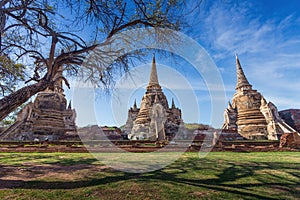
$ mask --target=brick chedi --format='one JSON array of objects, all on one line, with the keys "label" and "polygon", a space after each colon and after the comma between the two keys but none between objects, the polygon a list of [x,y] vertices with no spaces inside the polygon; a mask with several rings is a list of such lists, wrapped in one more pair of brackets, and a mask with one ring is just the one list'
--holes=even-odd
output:
[{"label": "brick chedi", "polygon": [[225,121],[222,128],[224,132],[238,132],[242,136],[247,139],[261,139],[278,140],[282,134],[286,133],[295,132],[295,130],[285,123],[279,116],[276,106],[272,103],[265,100],[265,99],[257,90],[253,90],[251,85],[248,81],[244,73],[239,61],[238,57],[236,55],[236,66],[237,80],[236,91],[232,99],[232,103],[228,102],[228,107],[225,111],[224,115]]},{"label": "brick chedi", "polygon": [[75,110],[71,108],[71,104],[70,102],[67,108],[67,103],[62,86],[62,81],[58,77],[62,77],[62,71],[61,69],[56,77],[59,79],[55,82],[53,87],[45,89],[46,91],[38,93],[34,101],[29,103],[18,113],[17,117],[16,122],[1,133],[0,134],[0,139],[5,140],[32,140],[36,138],[41,140],[46,139],[53,140],[66,139],[66,134],[70,134],[72,136],[76,135],[76,129],[75,120],[76,114]]},{"label": "brick chedi", "polygon": [[158,80],[156,65],[155,61],[155,57],[153,57],[150,79],[148,84],[146,88],[146,92],[142,98],[140,108],[138,108],[135,101],[134,105],[129,109],[128,114],[128,118],[125,127],[124,131],[128,134],[128,138],[132,140],[163,140],[173,138],[179,130],[180,127],[183,123],[181,116],[181,110],[176,107],[173,100],[171,108],[169,108],[167,99],[160,86]]}]

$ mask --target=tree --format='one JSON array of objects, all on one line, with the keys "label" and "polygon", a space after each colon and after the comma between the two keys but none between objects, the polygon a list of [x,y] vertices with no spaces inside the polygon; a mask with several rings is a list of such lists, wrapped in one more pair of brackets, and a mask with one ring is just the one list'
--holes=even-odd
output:
[{"label": "tree", "polygon": [[[0,57],[12,63],[4,65],[1,61],[0,72],[5,77],[10,77],[11,73],[16,77],[10,78],[11,82],[24,79],[24,71],[29,74],[29,80],[26,81],[27,85],[5,95],[9,91],[2,88],[3,97],[0,101],[0,121],[18,107],[27,101],[30,97],[43,90],[53,87],[54,82],[62,78],[68,87],[70,85],[64,76],[56,77],[57,71],[62,67],[70,74],[77,75],[79,70],[82,66],[82,62],[89,52],[100,46],[109,45],[113,36],[125,30],[138,27],[162,27],[177,30],[181,27],[183,16],[182,8],[186,5],[184,1],[176,0],[134,0],[130,1],[120,0],[62,0],[58,1],[36,0],[2,0],[0,3],[1,32],[0,39]],[[109,83],[111,76],[112,70],[117,66],[126,71],[131,57],[136,55],[140,52],[132,52],[117,58],[113,63],[106,63],[104,58],[97,61],[104,66],[109,65],[102,69],[94,76],[90,77],[96,85],[101,83],[105,85]],[[102,54],[109,56],[111,52],[102,52]],[[14,64],[19,61],[22,65]]]},{"label": "tree", "polygon": [[21,64],[15,63],[6,56],[4,55],[0,55],[0,67],[1,65],[0,72],[0,94],[1,92],[3,96],[6,94],[13,92],[16,86],[18,81],[24,81],[24,66]]}]

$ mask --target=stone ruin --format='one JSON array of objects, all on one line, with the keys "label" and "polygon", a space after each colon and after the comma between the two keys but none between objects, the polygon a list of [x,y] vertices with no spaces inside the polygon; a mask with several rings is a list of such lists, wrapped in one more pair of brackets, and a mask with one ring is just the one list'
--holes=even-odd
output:
[{"label": "stone ruin", "polygon": [[[75,139],[77,135],[76,132],[76,126],[75,122],[76,114],[75,109],[71,109],[71,101],[67,107],[67,101],[65,97],[63,88],[62,87],[62,80],[57,80],[52,88],[48,88],[43,92],[38,93],[34,101],[35,102],[29,102],[18,114],[15,123],[0,133],[0,140],[32,140],[37,139],[41,141],[44,140],[59,140],[69,138]],[[62,70],[60,70],[57,76],[62,76]]]},{"label": "stone ruin", "polygon": [[288,133],[292,133],[297,132],[290,126],[282,120],[278,113],[276,106],[271,102],[267,102],[263,96],[256,90],[253,90],[251,85],[248,81],[244,73],[239,61],[238,57],[236,55],[236,67],[237,79],[236,92],[233,97],[232,103],[229,101],[227,109],[225,109],[224,115],[225,121],[222,128],[223,132],[237,132],[243,137],[247,139],[258,139],[279,140],[281,135]]},{"label": "stone ruin", "polygon": [[156,65],[155,61],[155,57],[153,57],[150,79],[147,87],[146,88],[146,92],[141,101],[140,108],[138,108],[135,101],[133,106],[128,111],[128,118],[124,130],[130,140],[169,140],[175,137],[176,133],[183,132],[184,127],[182,118],[181,117],[181,110],[175,106],[173,98],[171,108],[169,107],[167,99],[160,86],[158,80]]},{"label": "stone ruin", "polygon": [[300,149],[300,134],[297,132],[293,132],[295,133],[286,133],[281,136],[280,141],[280,148],[287,147],[293,148],[297,148]]},{"label": "stone ruin", "polygon": [[289,125],[293,128],[299,133],[300,131],[300,109],[289,109],[285,110],[279,111],[279,116]]}]

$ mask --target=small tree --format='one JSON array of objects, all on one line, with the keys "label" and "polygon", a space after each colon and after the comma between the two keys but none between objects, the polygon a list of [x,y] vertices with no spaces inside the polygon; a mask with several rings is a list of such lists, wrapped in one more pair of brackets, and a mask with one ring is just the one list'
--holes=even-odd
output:
[{"label": "small tree", "polygon": [[24,69],[25,67],[21,64],[16,64],[5,55],[0,55],[0,67],[1,65],[0,72],[0,91],[2,94],[4,96],[14,91],[17,85],[18,81],[24,81]]}]

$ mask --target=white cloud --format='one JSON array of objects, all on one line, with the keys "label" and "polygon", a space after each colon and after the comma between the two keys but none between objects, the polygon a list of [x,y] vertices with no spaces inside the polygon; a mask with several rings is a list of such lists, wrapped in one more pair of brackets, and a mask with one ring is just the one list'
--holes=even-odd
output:
[{"label": "white cloud", "polygon": [[270,97],[266,100],[269,101],[270,101],[276,105],[279,110],[282,110],[292,108],[300,108],[300,102],[298,101],[294,101],[294,99],[289,98],[281,96],[282,97],[274,96],[268,96]]},{"label": "white cloud", "polygon": [[[300,27],[299,23],[300,19],[296,12],[285,16],[267,14],[258,8],[255,2],[240,2],[237,4],[227,4],[222,1],[215,1],[200,18],[203,22],[201,29],[202,35],[200,40],[210,49],[208,50],[216,61],[229,63],[231,65],[226,67],[223,63],[217,63],[223,65],[225,70],[222,74],[225,82],[234,85],[236,81],[235,74],[226,73],[226,69],[230,68],[234,68],[234,53],[238,53],[242,59],[240,59],[241,63],[248,78],[254,89],[257,89],[267,95],[279,108],[294,107],[300,107],[299,101],[300,83],[299,79],[300,71],[300,36],[299,31]],[[224,88],[232,90],[235,89],[230,86]]]},{"label": "white cloud", "polygon": [[281,19],[269,19],[263,20],[263,16],[256,13],[254,8],[255,6],[248,2],[242,2],[238,4],[229,5],[223,2],[215,1],[208,11],[204,13],[201,19],[203,22],[203,41],[208,43],[212,50],[216,52],[214,57],[218,59],[227,57],[228,55],[232,55],[236,52],[240,54],[251,53],[262,53],[260,52],[279,50],[280,45],[286,42],[290,42],[289,40],[285,40],[283,33],[284,30],[287,29],[297,23],[298,20],[293,13]]}]

